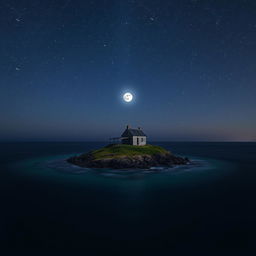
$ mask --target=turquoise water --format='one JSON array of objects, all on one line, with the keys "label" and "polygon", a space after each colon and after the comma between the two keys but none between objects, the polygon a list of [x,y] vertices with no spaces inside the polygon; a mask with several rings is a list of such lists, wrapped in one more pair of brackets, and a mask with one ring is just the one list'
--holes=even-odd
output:
[{"label": "turquoise water", "polygon": [[[91,184],[105,186],[122,186],[132,186],[144,184],[152,187],[156,186],[186,186],[191,183],[192,178],[194,181],[194,185],[198,183],[217,179],[227,175],[234,166],[229,162],[214,160],[214,159],[190,157],[191,163],[185,166],[178,166],[170,168],[152,168],[148,170],[120,170],[83,168],[70,164],[65,160],[74,155],[72,154],[68,155],[62,155],[35,158],[30,159],[16,163],[14,169],[19,169],[19,173],[22,169],[22,175],[27,175],[33,178],[50,179],[54,182],[59,182],[61,181],[83,186],[87,184]],[[223,172],[217,170],[219,170],[226,170]]]},{"label": "turquoise water", "polygon": [[170,168],[147,170],[105,170],[80,168],[64,161],[69,157],[104,145],[104,143],[7,143],[1,145],[1,197],[2,201],[1,222],[1,243],[3,250],[25,251],[29,250],[38,251],[66,250],[77,251],[105,250],[116,251],[139,249],[144,251],[161,250],[165,252],[182,251],[192,251],[245,252],[255,250],[256,212],[254,201],[256,189],[255,159],[256,143],[157,143],[177,154],[189,157],[192,161],[192,165]]}]

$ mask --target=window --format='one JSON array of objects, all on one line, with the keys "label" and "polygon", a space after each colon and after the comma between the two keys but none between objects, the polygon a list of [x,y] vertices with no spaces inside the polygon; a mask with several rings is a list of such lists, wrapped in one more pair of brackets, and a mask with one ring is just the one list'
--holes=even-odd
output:
[{"label": "window", "polygon": [[143,138],[141,138],[141,142],[143,142]]}]

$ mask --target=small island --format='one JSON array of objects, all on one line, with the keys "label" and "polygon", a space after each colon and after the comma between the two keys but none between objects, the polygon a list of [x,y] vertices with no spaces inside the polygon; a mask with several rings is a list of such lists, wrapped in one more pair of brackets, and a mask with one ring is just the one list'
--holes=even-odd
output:
[{"label": "small island", "polygon": [[148,169],[154,167],[171,167],[177,165],[184,165],[189,163],[188,158],[184,158],[174,155],[170,152],[160,146],[152,145],[147,144],[147,137],[140,127],[137,129],[132,129],[128,124],[125,130],[120,137],[113,138],[111,139],[113,143],[100,149],[96,150],[77,156],[72,157],[67,160],[70,163],[77,165],[81,167],[94,168],[128,169]]},{"label": "small island", "polygon": [[77,156],[72,157],[67,160],[70,163],[77,165],[81,167],[94,168],[100,168],[123,169],[148,169],[152,167],[172,167],[176,165],[184,165],[189,163],[188,159],[173,155],[172,153],[159,146],[151,145],[137,146],[121,144],[111,144],[107,146],[100,149],[96,150]]}]

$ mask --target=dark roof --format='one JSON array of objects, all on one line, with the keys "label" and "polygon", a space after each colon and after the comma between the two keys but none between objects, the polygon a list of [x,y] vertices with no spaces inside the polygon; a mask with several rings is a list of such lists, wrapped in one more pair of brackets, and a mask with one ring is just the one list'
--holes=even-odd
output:
[{"label": "dark roof", "polygon": [[123,132],[122,137],[140,136],[146,136],[146,134],[140,129],[134,129],[128,128]]}]

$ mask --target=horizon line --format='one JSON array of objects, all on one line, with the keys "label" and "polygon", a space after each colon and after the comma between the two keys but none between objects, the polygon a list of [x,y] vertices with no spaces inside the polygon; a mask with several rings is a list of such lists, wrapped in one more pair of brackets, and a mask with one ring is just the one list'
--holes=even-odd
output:
[{"label": "horizon line", "polygon": [[[109,144],[115,144],[105,140],[0,140],[0,143],[83,143],[87,142],[96,143],[105,143],[109,142]],[[208,140],[153,140],[155,141],[150,141],[146,144],[155,143],[160,143],[164,142],[173,143],[256,143],[256,140],[252,140],[248,141],[244,140],[239,141],[235,140],[234,141],[228,140],[215,140],[217,141],[212,140],[206,141]]]}]

